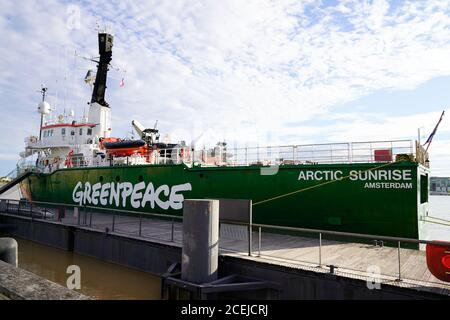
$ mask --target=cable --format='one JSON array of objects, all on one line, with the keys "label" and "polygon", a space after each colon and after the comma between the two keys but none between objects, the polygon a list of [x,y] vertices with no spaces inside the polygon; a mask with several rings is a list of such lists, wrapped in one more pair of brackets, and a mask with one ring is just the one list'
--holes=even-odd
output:
[{"label": "cable", "polygon": [[[262,203],[265,203],[271,201],[288,196],[305,191],[319,187],[332,183],[340,181],[346,179],[347,179],[352,175],[348,175],[338,180],[333,180],[329,181],[319,184],[301,189],[291,192],[277,196],[257,202],[253,203],[252,206],[258,205]],[[362,171],[362,172],[366,172],[379,169],[399,162],[401,161],[396,161],[394,162],[386,163],[382,165]]]},{"label": "cable", "polygon": [[433,221],[425,220],[424,221],[424,222],[429,223],[431,223],[441,225],[450,227],[450,224],[447,224]]}]

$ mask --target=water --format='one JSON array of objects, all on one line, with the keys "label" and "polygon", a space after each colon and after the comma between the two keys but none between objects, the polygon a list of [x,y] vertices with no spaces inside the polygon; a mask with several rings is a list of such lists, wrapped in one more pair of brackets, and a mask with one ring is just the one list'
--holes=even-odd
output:
[{"label": "water", "polygon": [[[450,241],[450,196],[429,195],[429,217],[428,222],[425,223],[425,230],[423,240],[441,240]],[[437,218],[439,219],[432,219]]]},{"label": "water", "polygon": [[76,254],[59,249],[43,245],[27,240],[16,238],[19,245],[19,267],[57,283],[66,286],[67,278],[71,275],[66,273],[68,265],[78,265],[81,270],[81,290],[76,290],[95,299],[160,299],[160,287],[161,283],[160,278],[151,274],[93,258]]}]

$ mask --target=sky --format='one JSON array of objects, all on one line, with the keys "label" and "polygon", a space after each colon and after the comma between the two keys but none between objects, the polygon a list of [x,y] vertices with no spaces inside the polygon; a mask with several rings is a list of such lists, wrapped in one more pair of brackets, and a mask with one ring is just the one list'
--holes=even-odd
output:
[{"label": "sky", "polygon": [[[246,0],[200,1],[196,0],[144,1],[20,1],[1,0],[0,5],[0,106],[3,119],[0,128],[0,176],[13,170],[24,147],[24,137],[38,134],[39,120],[37,108],[40,98],[39,89],[43,83],[49,88],[48,100],[58,114],[72,109],[80,116],[87,109],[92,89],[82,81],[88,69],[95,69],[95,64],[79,57],[98,57],[97,26],[114,34],[113,61],[109,74],[106,98],[112,109],[113,136],[129,137],[133,118],[152,128],[157,119],[160,133],[175,142],[182,140],[208,146],[224,140],[233,145],[253,146],[405,139],[417,139],[420,128],[422,142],[429,136],[443,110],[448,110],[429,149],[432,175],[450,177],[450,1],[348,0],[336,1]],[[119,85],[123,77],[125,86]]]}]

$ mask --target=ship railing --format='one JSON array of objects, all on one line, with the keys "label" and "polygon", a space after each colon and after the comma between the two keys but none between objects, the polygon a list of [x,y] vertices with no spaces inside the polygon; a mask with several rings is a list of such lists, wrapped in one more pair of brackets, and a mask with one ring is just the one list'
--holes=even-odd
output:
[{"label": "ship railing", "polygon": [[346,143],[314,144],[280,146],[256,147],[236,148],[227,148],[224,152],[228,164],[236,166],[247,165],[272,165],[295,164],[326,164],[349,163],[361,163],[388,162],[395,161],[397,155],[405,154],[414,156],[415,150],[413,141],[409,140],[394,140],[392,141],[352,142]]},{"label": "ship railing", "polygon": [[[286,263],[318,272],[347,276],[373,279],[383,281],[390,284],[396,283],[407,286],[438,286],[446,290],[450,290],[450,284],[431,277],[425,280],[418,276],[404,265],[412,263],[405,258],[405,250],[416,252],[418,247],[429,245],[449,247],[450,241],[437,241],[357,233],[266,224],[227,221],[220,221],[221,236],[219,246],[221,252],[231,252]],[[0,213],[4,213],[19,216],[35,221],[50,221],[121,234],[153,239],[167,242],[182,243],[182,216],[84,205],[21,200],[3,199],[0,202]],[[342,244],[359,244],[351,248],[365,248],[374,246],[377,251],[363,256],[367,265],[360,269],[348,264],[345,258],[336,263],[330,262],[330,256],[338,256],[340,248],[344,250],[349,249]],[[286,258],[283,253],[287,248],[282,246],[288,242],[289,250],[306,246],[313,248],[309,252],[316,250],[316,254],[308,254],[309,259],[313,255],[313,260],[306,260],[300,257]],[[371,261],[372,257],[378,257],[384,259],[388,258],[395,271],[374,273],[376,270],[366,271],[372,266],[378,266],[379,261]],[[229,234],[238,235],[236,239],[226,242],[223,235],[227,225],[238,229],[232,230]],[[274,235],[280,236],[279,241],[274,241]],[[421,263],[427,264],[424,259],[419,259]],[[287,241],[283,242],[281,237],[287,237]],[[363,263],[359,260],[358,265]],[[263,242],[266,237],[267,241]]]},{"label": "ship railing", "polygon": [[191,150],[187,147],[166,149],[160,149],[152,163],[163,164],[173,163],[200,164],[204,166],[234,166],[267,165],[306,164],[325,164],[391,162],[395,161],[397,155],[409,155],[413,160],[415,155],[415,148],[413,140],[394,140],[390,141],[379,141],[359,142],[316,144],[276,146],[235,148],[224,146],[220,146],[210,149]]},{"label": "ship railing", "polygon": [[[272,166],[307,164],[334,164],[357,163],[394,162],[398,155],[408,155],[410,159],[415,159],[416,148],[412,140],[394,140],[389,141],[354,142],[344,143],[314,144],[278,146],[233,148],[224,146],[218,146],[212,149],[201,149],[193,150],[188,147],[182,147],[162,149],[145,155],[111,158],[107,155],[101,156],[86,156],[77,154],[65,159],[59,159],[59,161],[51,161],[47,164],[36,168],[42,172],[49,173],[62,168],[79,168],[130,165],[161,164],[179,164],[183,163],[189,166],[197,165],[206,166],[249,166],[253,165]],[[36,167],[35,163],[29,165]]]}]

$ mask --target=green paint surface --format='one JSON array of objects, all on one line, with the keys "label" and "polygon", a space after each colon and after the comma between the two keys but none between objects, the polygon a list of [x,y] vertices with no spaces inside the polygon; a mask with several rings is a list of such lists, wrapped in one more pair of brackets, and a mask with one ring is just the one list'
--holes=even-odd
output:
[{"label": "green paint surface", "polygon": [[[365,171],[380,167],[380,164],[296,165],[281,166],[275,175],[261,175],[261,166],[239,167],[196,167],[190,168],[184,165],[157,165],[64,169],[48,174],[31,175],[21,186],[34,201],[40,201],[75,204],[72,195],[78,181],[91,183],[128,182],[136,184],[143,180],[146,184],[151,183],[156,187],[167,183],[168,187],[179,184],[190,183],[193,190],[182,192],[184,199],[197,198],[213,198],[248,199],[253,200],[253,222],[259,223],[380,235],[415,238],[419,236],[418,224],[419,206],[418,194],[420,190],[419,175],[419,164],[412,162],[401,162],[387,165],[379,170],[391,171],[406,170],[411,171],[410,180],[364,181],[352,181],[348,176],[352,170]],[[341,172],[344,179],[332,181],[328,180],[299,180],[300,172],[333,171],[337,170]],[[384,188],[365,188],[367,182],[411,183],[411,188],[402,189]],[[181,215],[183,210],[164,210],[156,206],[153,210],[148,205],[138,211],[145,212],[175,214]],[[258,202],[293,192],[295,193],[259,204]],[[135,210],[128,201],[125,210]],[[161,200],[168,200],[165,195],[161,194]]]}]

